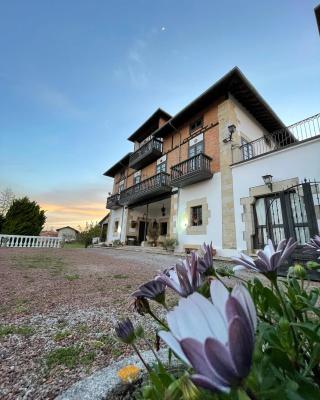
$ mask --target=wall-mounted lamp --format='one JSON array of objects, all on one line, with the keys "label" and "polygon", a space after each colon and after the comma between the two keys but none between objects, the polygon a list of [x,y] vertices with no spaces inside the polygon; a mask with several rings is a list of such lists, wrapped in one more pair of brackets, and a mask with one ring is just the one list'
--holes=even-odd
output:
[{"label": "wall-mounted lamp", "polygon": [[236,130],[236,126],[233,124],[228,126],[229,136],[227,138],[223,139],[223,142],[226,143],[230,142],[232,140],[232,136],[233,134]]},{"label": "wall-mounted lamp", "polygon": [[264,183],[270,190],[271,192],[272,190],[272,180],[273,176],[269,174],[262,176],[262,178],[264,182]]}]

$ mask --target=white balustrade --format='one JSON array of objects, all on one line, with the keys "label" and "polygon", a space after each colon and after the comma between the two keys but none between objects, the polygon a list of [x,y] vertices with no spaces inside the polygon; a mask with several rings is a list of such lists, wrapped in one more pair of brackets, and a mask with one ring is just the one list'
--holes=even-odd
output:
[{"label": "white balustrade", "polygon": [[46,237],[36,236],[14,235],[0,234],[0,248],[3,247],[22,248],[20,247],[37,248],[60,248],[62,243],[63,239],[56,237]]}]

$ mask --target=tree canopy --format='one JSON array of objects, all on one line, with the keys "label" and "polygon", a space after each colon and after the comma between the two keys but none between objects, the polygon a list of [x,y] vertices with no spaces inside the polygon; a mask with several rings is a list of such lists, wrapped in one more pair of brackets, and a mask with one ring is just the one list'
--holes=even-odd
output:
[{"label": "tree canopy", "polygon": [[2,226],[2,233],[8,234],[38,236],[43,228],[44,224],[46,220],[45,211],[40,209],[40,206],[34,201],[30,201],[28,197],[24,197],[20,199],[15,199],[12,203],[6,214],[4,222]]}]

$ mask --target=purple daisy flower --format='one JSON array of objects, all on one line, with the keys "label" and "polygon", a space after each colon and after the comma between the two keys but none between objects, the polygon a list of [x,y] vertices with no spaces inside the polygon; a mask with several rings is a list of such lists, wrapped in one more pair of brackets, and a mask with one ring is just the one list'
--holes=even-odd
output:
[{"label": "purple daisy flower", "polygon": [[212,303],[198,293],[194,293],[187,298],[180,299],[179,304],[175,309],[167,314],[167,319],[170,331],[160,331],[159,335],[176,354],[182,360],[193,367],[196,373],[190,377],[196,385],[212,391],[229,392],[231,387],[239,384],[249,373],[251,367],[257,320],[255,307],[248,291],[243,285],[237,285],[230,294],[220,281],[213,280],[210,287]]},{"label": "purple daisy flower", "polygon": [[256,272],[260,272],[266,274],[274,272],[289,258],[296,248],[297,244],[291,237],[289,240],[281,240],[276,249],[275,249],[271,240],[269,239],[267,244],[264,249],[257,252],[257,259],[254,260],[250,257],[243,253],[241,253],[239,257],[232,257],[232,259],[238,264],[234,267],[234,271],[236,271],[247,268],[252,270]]}]

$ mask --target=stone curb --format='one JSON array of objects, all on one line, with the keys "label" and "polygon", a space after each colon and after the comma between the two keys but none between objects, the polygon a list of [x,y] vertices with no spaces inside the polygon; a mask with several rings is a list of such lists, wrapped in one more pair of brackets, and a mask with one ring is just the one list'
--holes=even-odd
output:
[{"label": "stone curb", "polygon": [[[130,364],[133,364],[137,366],[143,371],[144,367],[138,356],[135,355],[124,359],[112,364],[111,365],[96,372],[90,376],[82,380],[77,382],[61,394],[54,399],[57,400],[100,400],[107,399],[109,394],[113,391],[116,386],[121,383],[121,382],[117,375],[118,370]],[[141,353],[145,361],[150,364],[155,363],[155,357],[151,351],[146,351]],[[168,349],[162,349],[157,354],[159,358],[163,363],[167,363],[168,359]],[[172,365],[176,364],[175,359],[172,359]]]}]

